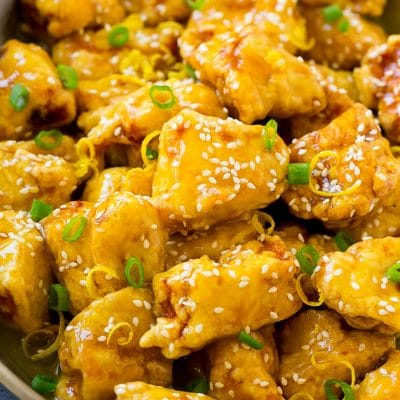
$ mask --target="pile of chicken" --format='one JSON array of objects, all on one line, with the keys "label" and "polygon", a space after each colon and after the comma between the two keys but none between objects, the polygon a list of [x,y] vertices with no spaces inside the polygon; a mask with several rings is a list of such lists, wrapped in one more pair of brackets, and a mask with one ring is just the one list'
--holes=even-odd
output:
[{"label": "pile of chicken", "polygon": [[[70,302],[68,321],[58,350],[61,374],[55,394],[57,399],[96,400],[195,400],[199,399],[238,400],[326,399],[326,380],[347,381],[356,400],[397,399],[400,370],[400,354],[394,343],[400,329],[400,285],[387,277],[387,271],[400,260],[400,163],[396,157],[400,136],[400,36],[389,36],[368,17],[381,16],[386,0],[52,0],[22,0],[29,31],[46,43],[48,52],[38,45],[9,39],[0,50],[0,314],[2,319],[27,334],[49,324],[48,292],[55,281],[66,287]],[[304,276],[296,255],[305,245],[312,245],[319,257],[311,274]],[[187,391],[172,367],[178,365],[192,378],[202,378],[207,384],[206,394]],[[134,256],[143,266],[143,286],[130,285],[123,272],[127,262]],[[296,184],[287,179],[290,165],[310,164],[309,184]],[[54,207],[50,215],[34,222],[30,210],[35,199]],[[40,146],[37,134],[55,129],[62,132],[55,145]],[[356,243],[340,252],[332,237],[344,230]],[[59,66],[70,66],[79,79],[71,89],[62,78]],[[85,222],[75,240],[66,240],[65,229],[75,219]],[[284,209],[283,223],[276,227],[264,208],[274,203],[273,210]],[[110,34],[119,26],[130,33],[123,43],[110,41]],[[319,220],[320,232],[309,231],[306,220]],[[278,136],[264,125],[272,119],[278,121]],[[257,349],[237,337],[240,332],[257,343]]]}]

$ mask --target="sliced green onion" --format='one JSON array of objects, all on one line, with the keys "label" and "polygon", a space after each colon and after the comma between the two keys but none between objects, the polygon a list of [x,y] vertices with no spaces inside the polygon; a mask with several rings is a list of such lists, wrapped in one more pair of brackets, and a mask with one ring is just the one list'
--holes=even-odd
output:
[{"label": "sliced green onion", "polygon": [[58,130],[57,129],[53,129],[51,130],[43,130],[41,131],[35,136],[34,141],[37,146],[42,149],[48,150],[52,150],[60,146],[62,142],[63,138],[63,134]]},{"label": "sliced green onion", "polygon": [[206,1],[207,0],[186,0],[186,4],[193,10],[201,10],[203,7]]},{"label": "sliced green onion", "polygon": [[157,159],[159,154],[157,150],[154,150],[149,147],[147,147],[146,150],[146,156],[148,160],[153,160]]},{"label": "sliced green onion", "polygon": [[346,251],[349,247],[355,243],[353,239],[347,232],[343,231],[340,231],[335,235],[334,240],[336,244],[336,245],[340,251]]},{"label": "sliced green onion", "polygon": [[187,75],[195,81],[199,80],[198,79],[196,75],[196,73],[194,69],[191,65],[187,64],[184,65],[185,72],[186,70]]},{"label": "sliced green onion", "polygon": [[309,182],[309,177],[310,163],[290,163],[288,167],[288,183],[291,185],[297,185],[308,184]]},{"label": "sliced green onion", "polygon": [[342,9],[341,9],[339,5],[335,4],[323,8],[322,13],[323,11],[324,20],[329,23],[332,23],[340,19],[343,15]]},{"label": "sliced green onion", "polygon": [[[161,109],[167,109],[171,108],[176,104],[177,100],[172,90],[169,86],[163,85],[153,85],[150,89],[150,96],[152,101],[155,105]],[[169,99],[165,101],[161,102],[156,99],[156,96],[160,94],[168,94]]]},{"label": "sliced green onion", "polygon": [[[63,230],[62,235],[62,239],[65,241],[69,242],[73,242],[77,241],[81,237],[84,230],[86,226],[88,221],[86,217],[80,216],[76,216],[71,219],[66,225]],[[79,226],[76,228],[77,224]]]},{"label": "sliced green onion", "polygon": [[[144,284],[144,267],[141,261],[136,257],[132,257],[130,258],[129,258],[125,265],[125,269],[124,271],[126,280],[132,287],[137,288],[142,288]],[[132,278],[132,273],[131,271],[134,266],[136,266],[138,270],[138,274],[139,276],[137,281]]]},{"label": "sliced green onion", "polygon": [[263,135],[265,147],[267,148],[267,150],[271,151],[275,144],[277,136],[278,125],[275,119],[270,119],[265,126],[263,130]]},{"label": "sliced green onion", "polygon": [[[342,400],[355,400],[355,398],[353,390],[349,384],[343,381],[337,380],[327,380],[324,384],[324,389],[327,400],[338,400],[342,398]],[[340,386],[341,389],[343,393],[344,397],[339,397],[334,393],[333,388],[335,386]]]},{"label": "sliced green onion", "polygon": [[27,105],[29,98],[30,94],[27,88],[24,86],[20,84],[15,84],[11,89],[9,98],[9,102],[14,109],[18,112],[22,111]]},{"label": "sliced green onion", "polygon": [[350,23],[348,19],[347,18],[343,18],[338,24],[338,28],[340,32],[345,33],[350,29]]},{"label": "sliced green onion", "polygon": [[207,394],[210,388],[209,383],[205,377],[200,377],[192,380],[186,385],[185,390],[189,392]]},{"label": "sliced green onion", "polygon": [[239,341],[245,344],[254,349],[259,350],[263,348],[263,344],[249,334],[244,331],[241,331],[238,336]]},{"label": "sliced green onion", "polygon": [[49,297],[49,308],[56,311],[65,312],[69,310],[69,295],[67,290],[64,285],[58,284],[53,284],[50,286]]},{"label": "sliced green onion", "polygon": [[117,26],[113,28],[112,28],[108,35],[108,43],[113,47],[121,47],[127,43],[129,39],[129,30],[127,27],[123,26]]},{"label": "sliced green onion", "polygon": [[391,266],[386,272],[386,277],[391,281],[396,283],[400,283],[400,262],[397,262]]},{"label": "sliced green onion", "polygon": [[79,79],[77,71],[73,68],[67,65],[63,64],[59,64],[57,67],[58,74],[61,81],[65,89],[73,90],[78,87]]},{"label": "sliced green onion", "polygon": [[37,222],[48,216],[52,212],[53,208],[53,206],[46,203],[40,200],[36,199],[34,199],[30,210],[30,215],[32,219],[36,222]]},{"label": "sliced green onion", "polygon": [[310,245],[307,245],[303,247],[296,253],[296,258],[298,261],[303,272],[304,272],[309,275],[311,275],[316,267],[319,259],[320,257],[317,251],[314,247]]},{"label": "sliced green onion", "polygon": [[41,394],[46,394],[54,392],[56,388],[57,384],[57,380],[55,377],[46,375],[38,374],[32,379],[31,385],[32,389]]}]

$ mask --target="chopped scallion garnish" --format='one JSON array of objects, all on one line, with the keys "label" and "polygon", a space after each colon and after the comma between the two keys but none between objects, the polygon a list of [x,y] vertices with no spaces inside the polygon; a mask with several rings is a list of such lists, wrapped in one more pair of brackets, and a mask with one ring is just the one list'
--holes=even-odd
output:
[{"label": "chopped scallion garnish", "polygon": [[311,275],[316,267],[319,259],[319,255],[317,251],[314,247],[310,245],[307,245],[303,247],[296,253],[296,258],[298,261],[303,272],[304,272],[309,275]]},{"label": "chopped scallion garnish", "polygon": [[323,11],[324,20],[328,23],[332,23],[340,19],[343,15],[342,9],[341,9],[339,5],[335,4],[331,5],[323,8],[322,13]]},{"label": "chopped scallion garnish", "polygon": [[206,1],[207,0],[186,0],[186,4],[193,10],[201,10],[203,7]]},{"label": "chopped scallion garnish", "polygon": [[347,232],[343,231],[340,231],[335,235],[334,240],[336,244],[336,245],[340,251],[346,251],[349,247],[355,243],[353,239]]},{"label": "chopped scallion garnish", "polygon": [[80,239],[88,221],[86,217],[80,216],[76,216],[71,219],[66,225],[63,230],[62,235],[62,239],[65,241],[70,242],[74,242]]},{"label": "chopped scallion garnish", "polygon": [[42,149],[47,150],[52,150],[60,146],[61,144],[63,139],[63,135],[60,131],[56,129],[51,129],[53,130],[43,130],[41,131],[35,136],[34,141],[37,146]]},{"label": "chopped scallion garnish", "polygon": [[264,143],[267,150],[271,151],[275,144],[277,136],[278,125],[276,120],[272,119],[270,119],[266,124],[263,130],[263,133]]},{"label": "chopped scallion garnish", "polygon": [[58,284],[53,284],[50,286],[49,297],[49,308],[56,311],[65,312],[69,310],[69,295],[67,290],[64,285]]},{"label": "chopped scallion garnish", "polygon": [[192,66],[188,64],[184,64],[184,68],[188,76],[194,80],[195,81],[199,80],[198,79],[196,75],[196,73],[193,67]]},{"label": "chopped scallion garnish", "polygon": [[[153,85],[150,89],[150,97],[152,101],[155,105],[161,109],[167,109],[171,108],[176,104],[177,100],[172,90],[169,86],[163,85]],[[157,98],[162,97],[160,96],[167,97],[166,100],[159,101]]]},{"label": "chopped scallion garnish", "polygon": [[[352,387],[347,383],[343,381],[337,380],[327,380],[324,384],[324,389],[327,400],[340,400],[338,399],[347,400],[355,400],[354,392],[353,391]],[[344,397],[338,397],[334,392],[332,387],[339,386],[341,389],[343,393]]]},{"label": "chopped scallion garnish", "polygon": [[400,261],[398,261],[389,268],[386,272],[386,277],[391,281],[396,283],[400,283]]},{"label": "chopped scallion garnish", "polygon": [[297,185],[308,184],[309,182],[309,176],[310,164],[308,163],[290,163],[288,167],[288,183],[291,185]]},{"label": "chopped scallion garnish", "polygon": [[46,375],[38,374],[32,379],[31,385],[32,389],[41,394],[46,394],[54,392],[56,388],[57,384],[57,380],[55,377]]},{"label": "chopped scallion garnish", "polygon": [[36,222],[37,222],[48,216],[52,212],[53,208],[53,206],[42,201],[37,199],[34,199],[30,210],[30,215],[32,219]]},{"label": "chopped scallion garnish", "polygon": [[113,28],[112,28],[108,35],[108,43],[113,47],[121,47],[127,43],[129,39],[129,30],[127,27],[123,26],[117,26]]},{"label": "chopped scallion garnish", "polygon": [[[132,257],[130,258],[129,258],[125,265],[125,269],[124,271],[126,280],[132,287],[137,288],[142,288],[144,284],[144,267],[141,261],[136,257]],[[132,278],[132,271],[131,271],[136,265],[138,272],[138,278],[139,279],[135,280]]]},{"label": "chopped scallion garnish", "polygon": [[344,18],[340,20],[338,24],[338,28],[340,32],[345,33],[349,30],[350,26],[350,23],[348,19],[346,18]]},{"label": "chopped scallion garnish", "polygon": [[244,331],[241,331],[238,336],[239,341],[245,344],[254,349],[259,350],[263,348],[263,344],[252,336]]},{"label": "chopped scallion garnish", "polygon": [[30,94],[27,88],[21,84],[15,84],[11,89],[9,99],[9,101],[11,105],[14,109],[15,111],[19,112],[21,111],[26,107],[29,100],[29,96]]},{"label": "chopped scallion garnish", "polygon": [[157,150],[154,150],[149,147],[147,147],[146,150],[146,156],[148,160],[154,160],[158,158],[158,154],[159,154]]},{"label": "chopped scallion garnish", "polygon": [[57,67],[58,74],[61,81],[65,89],[73,90],[78,87],[79,79],[77,71],[73,68],[67,65],[63,64],[59,64]]},{"label": "chopped scallion garnish", "polygon": [[200,377],[192,380],[186,385],[185,390],[189,392],[207,394],[209,390],[209,383],[205,377]]}]

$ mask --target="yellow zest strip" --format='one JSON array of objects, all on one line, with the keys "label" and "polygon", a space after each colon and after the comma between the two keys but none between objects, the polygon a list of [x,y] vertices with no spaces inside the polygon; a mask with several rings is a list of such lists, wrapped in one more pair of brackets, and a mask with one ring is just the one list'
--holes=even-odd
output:
[{"label": "yellow zest strip", "polygon": [[314,397],[308,394],[303,392],[299,392],[290,397],[289,400],[304,400],[302,399],[309,400],[315,400]]},{"label": "yellow zest strip", "polygon": [[109,346],[112,338],[115,333],[119,330],[127,328],[128,329],[129,329],[128,337],[126,338],[119,337],[117,340],[118,345],[123,346],[127,345],[132,342],[133,338],[133,329],[131,325],[127,322],[119,322],[114,326],[108,334],[106,343],[108,347]]},{"label": "yellow zest strip", "polygon": [[312,38],[307,41],[307,30],[305,24],[305,22],[302,23],[297,25],[291,32],[289,38],[290,42],[299,49],[305,51],[311,50],[315,45],[315,43],[316,43],[314,38]]},{"label": "yellow zest strip", "polygon": [[354,366],[349,362],[345,360],[335,360],[323,362],[318,362],[315,357],[319,354],[324,354],[324,352],[319,351],[321,352],[315,352],[311,357],[311,364],[316,368],[320,370],[322,370],[328,367],[333,364],[342,364],[346,366],[350,370],[351,374],[351,387],[354,389],[356,381],[356,377],[355,370]]},{"label": "yellow zest strip", "polygon": [[107,275],[108,275],[117,280],[120,280],[119,276],[116,271],[109,267],[101,265],[100,265],[93,267],[88,274],[86,280],[86,285],[89,295],[92,299],[95,299],[99,297],[97,294],[96,285],[94,281],[93,276],[95,273],[102,272]]},{"label": "yellow zest strip", "polygon": [[[267,235],[271,235],[274,230],[276,225],[274,220],[272,216],[267,213],[259,211],[255,213],[254,213],[251,219],[251,223],[256,231],[257,233],[262,234],[266,233]],[[267,221],[268,222],[270,226],[267,230],[265,230],[264,225]]]},{"label": "yellow zest strip", "polygon": [[309,301],[303,290],[301,283],[301,280],[308,274],[303,273],[298,276],[295,283],[296,289],[297,292],[299,296],[303,303],[311,307],[318,307],[322,305],[324,303],[325,299],[323,295],[319,289],[318,290],[319,296],[319,300],[317,301]]},{"label": "yellow zest strip", "polygon": [[[359,189],[361,185],[361,180],[357,180],[354,185],[347,189],[339,192],[327,192],[318,190],[313,184],[313,172],[317,163],[318,163],[321,158],[328,157],[333,157],[337,161],[340,159],[337,153],[333,151],[322,151],[313,157],[310,163],[309,182],[309,186],[311,191],[317,195],[324,197],[333,197],[344,196],[352,193]],[[334,168],[331,169],[334,170]]]},{"label": "yellow zest strip", "polygon": [[157,130],[147,135],[142,142],[141,147],[141,155],[144,165],[146,166],[150,164],[150,160],[148,160],[146,153],[147,152],[147,148],[149,144],[154,138],[158,137],[161,133],[161,131]]},{"label": "yellow zest strip", "polygon": [[76,176],[80,178],[85,176],[91,168],[97,177],[98,171],[98,164],[96,158],[96,152],[95,147],[93,143],[90,139],[86,137],[79,140],[76,146],[77,155],[79,160],[75,163],[75,170]]},{"label": "yellow zest strip", "polygon": [[[391,149],[391,151],[396,158],[398,158],[399,155],[400,157],[400,146],[393,146],[389,149]],[[397,153],[397,157],[396,155]]]},{"label": "yellow zest strip", "polygon": [[48,333],[55,334],[49,329],[42,329],[32,332],[25,337],[22,344],[23,350],[27,357],[34,361],[40,360],[48,357],[56,352],[60,346],[61,338],[64,332],[65,328],[65,321],[64,316],[62,312],[58,312],[60,322],[58,328],[58,333],[55,339],[50,346],[44,349],[40,349],[36,354],[30,356],[28,349],[29,340],[34,336],[41,333]]}]

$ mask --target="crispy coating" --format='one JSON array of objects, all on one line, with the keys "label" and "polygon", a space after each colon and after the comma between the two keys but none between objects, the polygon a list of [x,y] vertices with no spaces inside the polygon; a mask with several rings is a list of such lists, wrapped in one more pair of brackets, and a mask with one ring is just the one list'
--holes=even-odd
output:
[{"label": "crispy coating", "polygon": [[[9,40],[0,50],[0,140],[11,139],[21,139],[29,137],[38,130],[61,126],[69,123],[74,119],[76,113],[73,93],[64,89],[57,73],[56,69],[47,53],[39,46],[32,44],[25,44],[16,40]],[[17,112],[10,103],[11,89],[17,84],[23,85],[29,91],[29,97],[25,108]]]},{"label": "crispy coating", "polygon": [[341,32],[339,28],[340,22],[335,22],[331,24],[326,22],[321,8],[301,7],[301,12],[307,22],[307,29],[309,36],[315,40],[315,44],[306,54],[317,63],[326,64],[336,69],[351,69],[356,66],[360,65],[362,58],[371,47],[385,42],[386,35],[383,29],[378,25],[365,19],[358,14],[354,13],[348,9],[343,10],[343,14],[349,24],[349,29],[345,32]]},{"label": "crispy coating", "polygon": [[132,383],[120,384],[115,387],[116,400],[212,400],[212,398],[203,394],[183,392],[172,389],[150,385],[143,382],[130,382]]},{"label": "crispy coating", "polygon": [[44,27],[50,35],[56,38],[63,37],[87,27],[97,26],[107,24],[114,24],[122,20],[125,15],[125,11],[122,0],[79,0],[79,8],[75,0],[23,0],[25,11],[33,26],[37,26]]},{"label": "crispy coating", "polygon": [[[135,289],[129,287],[112,293],[94,302],[75,317],[67,327],[59,351],[59,356],[62,373],[66,378],[67,382],[60,387],[64,390],[56,392],[56,396],[61,395],[61,399],[67,398],[68,388],[68,379],[72,380],[72,385],[85,400],[107,400],[112,398],[114,386],[119,383],[131,380],[141,380],[158,385],[170,385],[172,381],[172,363],[163,357],[158,349],[143,349],[139,347],[139,339],[154,321],[151,309],[153,297],[150,289]],[[118,330],[111,331],[121,323],[129,324],[133,336],[127,345],[119,344],[126,342],[129,333],[128,326],[122,327]]]},{"label": "crispy coating", "polygon": [[[207,256],[180,264],[164,273],[157,274],[152,282],[155,295],[155,306],[154,311],[158,321],[142,338],[140,343],[142,347],[160,346],[164,355],[169,358],[177,358],[199,349],[214,340],[236,334],[247,326],[251,329],[257,329],[266,324],[286,319],[300,308],[301,302],[297,295],[294,285],[294,275],[297,271],[293,257],[284,244],[277,236],[266,238],[263,243],[255,241],[249,242],[223,254],[218,262],[211,261]],[[205,294],[212,292],[212,296]]]},{"label": "crispy coating", "polygon": [[282,139],[278,135],[271,151],[266,150],[263,138],[263,127],[246,125],[239,121],[230,119],[226,120],[204,116],[187,108],[164,125],[160,137],[158,162],[153,182],[153,200],[160,210],[163,219],[172,232],[183,228],[191,230],[205,229],[214,224],[240,216],[249,211],[264,207],[279,198],[285,186],[289,153]]},{"label": "crispy coating", "polygon": [[[119,289],[127,285],[124,275],[124,266],[129,257],[137,257],[143,263],[145,282],[149,282],[155,273],[164,270],[166,233],[160,221],[157,210],[145,199],[128,192],[114,193],[103,201],[95,204],[79,201],[68,203],[52,213],[49,217],[42,221],[47,242],[56,262],[54,272],[58,278],[67,288],[69,292],[73,311],[80,311],[93,300],[87,289],[87,275],[93,267],[101,265],[110,268],[118,275],[119,279],[108,280],[104,273],[98,272],[93,276],[97,289],[97,296],[102,296],[111,291]],[[72,242],[63,241],[62,234],[65,226],[74,217],[83,217],[87,218],[87,224],[79,240]]]},{"label": "crispy coating", "polygon": [[388,269],[400,259],[400,239],[389,237],[379,239],[373,239],[356,243],[345,252],[334,252],[322,257],[313,275],[313,281],[323,295],[327,306],[346,316],[353,317],[366,317],[382,323],[393,330],[400,331],[400,324],[398,316],[400,312],[400,293],[398,284],[389,281],[385,274]]},{"label": "crispy coating", "polygon": [[170,108],[160,109],[152,100],[149,92],[152,85],[148,84],[129,95],[120,99],[114,104],[83,114],[79,119],[79,125],[88,135],[96,147],[106,147],[113,143],[121,143],[126,144],[134,142],[141,142],[146,135],[162,128],[163,124],[176,115],[183,109],[187,107],[206,115],[211,115],[221,118],[226,118],[226,113],[216,94],[208,87],[201,83],[195,83],[191,80],[180,81],[176,80],[171,80],[159,84],[170,87],[176,99],[176,103]]},{"label": "crispy coating", "polygon": [[371,48],[363,59],[361,68],[355,70],[354,74],[360,95],[361,99],[368,107],[379,110],[379,119],[389,140],[400,144],[400,110],[399,106],[400,96],[398,91],[400,71],[399,63],[400,57],[400,35],[391,35],[385,44]]},{"label": "crispy coating", "polygon": [[222,339],[213,343],[206,349],[210,365],[210,372],[209,376],[211,389],[208,393],[214,398],[220,400],[229,400],[233,398],[237,398],[243,400],[257,400],[261,399],[270,400],[284,400],[269,370],[270,353],[276,354],[275,344],[271,335],[272,342],[265,340],[261,334],[253,331],[250,335],[265,346],[260,350],[255,350],[244,344],[240,343],[237,338]]},{"label": "crispy coating", "polygon": [[284,50],[276,48],[270,40],[268,35],[257,27],[248,27],[241,30],[230,30],[217,34],[187,54],[182,50],[184,59],[198,70],[200,78],[215,87],[232,115],[247,123],[251,123],[269,116],[280,118],[288,118],[294,115],[316,113],[324,108],[326,103],[325,93],[307,64]]},{"label": "crispy coating", "polygon": [[48,291],[52,280],[51,273],[51,260],[38,226],[35,222],[31,220],[29,214],[22,211],[18,212],[7,210],[0,212],[0,317],[11,323],[26,333],[41,328],[44,322],[48,321]]},{"label": "crispy coating", "polygon": [[[310,133],[297,140],[290,146],[292,163],[304,163],[311,162],[314,157],[322,153],[312,172],[312,186],[327,194],[327,196],[312,191],[309,185],[290,185],[283,195],[284,200],[289,204],[291,210],[295,215],[305,219],[317,218],[332,226],[340,224],[345,227],[352,218],[366,216],[381,202],[390,202],[397,191],[399,172],[399,165],[390,150],[389,143],[381,136],[379,125],[375,122],[372,112],[360,104],[356,104],[324,128]],[[334,195],[349,189],[345,194]],[[323,151],[330,151],[324,155]]]},{"label": "crispy coating", "polygon": [[[72,192],[76,189],[77,181],[73,163],[66,161],[63,157],[52,154],[44,154],[44,152],[31,142],[23,142],[7,141],[5,142],[0,142],[0,163],[1,167],[0,182],[0,208],[12,208],[15,210],[29,210],[34,199],[38,198],[54,206],[58,206],[69,201]],[[72,146],[72,142],[66,138],[62,141],[66,144],[58,150],[59,154],[73,159],[75,155]]]},{"label": "crispy coating", "polygon": [[87,183],[84,192],[82,196],[82,200],[92,202],[102,201],[117,192],[129,192],[138,195],[147,196],[151,196],[154,167],[151,166],[145,169],[139,168],[118,167],[105,169],[97,175],[92,177]]},{"label": "crispy coating", "polygon": [[[325,380],[334,379],[350,382],[350,369],[339,361],[345,361],[351,363],[355,370],[357,378],[363,377],[367,372],[373,369],[382,356],[394,347],[394,340],[392,336],[371,332],[352,330],[344,327],[341,319],[336,313],[326,310],[319,311],[315,310],[307,310],[285,322],[283,329],[279,332],[280,348],[280,378],[284,395],[287,398],[299,392],[311,395],[314,400],[326,400],[323,385]],[[312,355],[319,364],[318,368],[311,363]]]},{"label": "crispy coating", "polygon": [[388,360],[379,368],[368,373],[355,392],[356,400],[365,400],[388,399],[396,399],[398,396],[398,385],[400,378],[400,351],[394,351],[389,354]]}]

